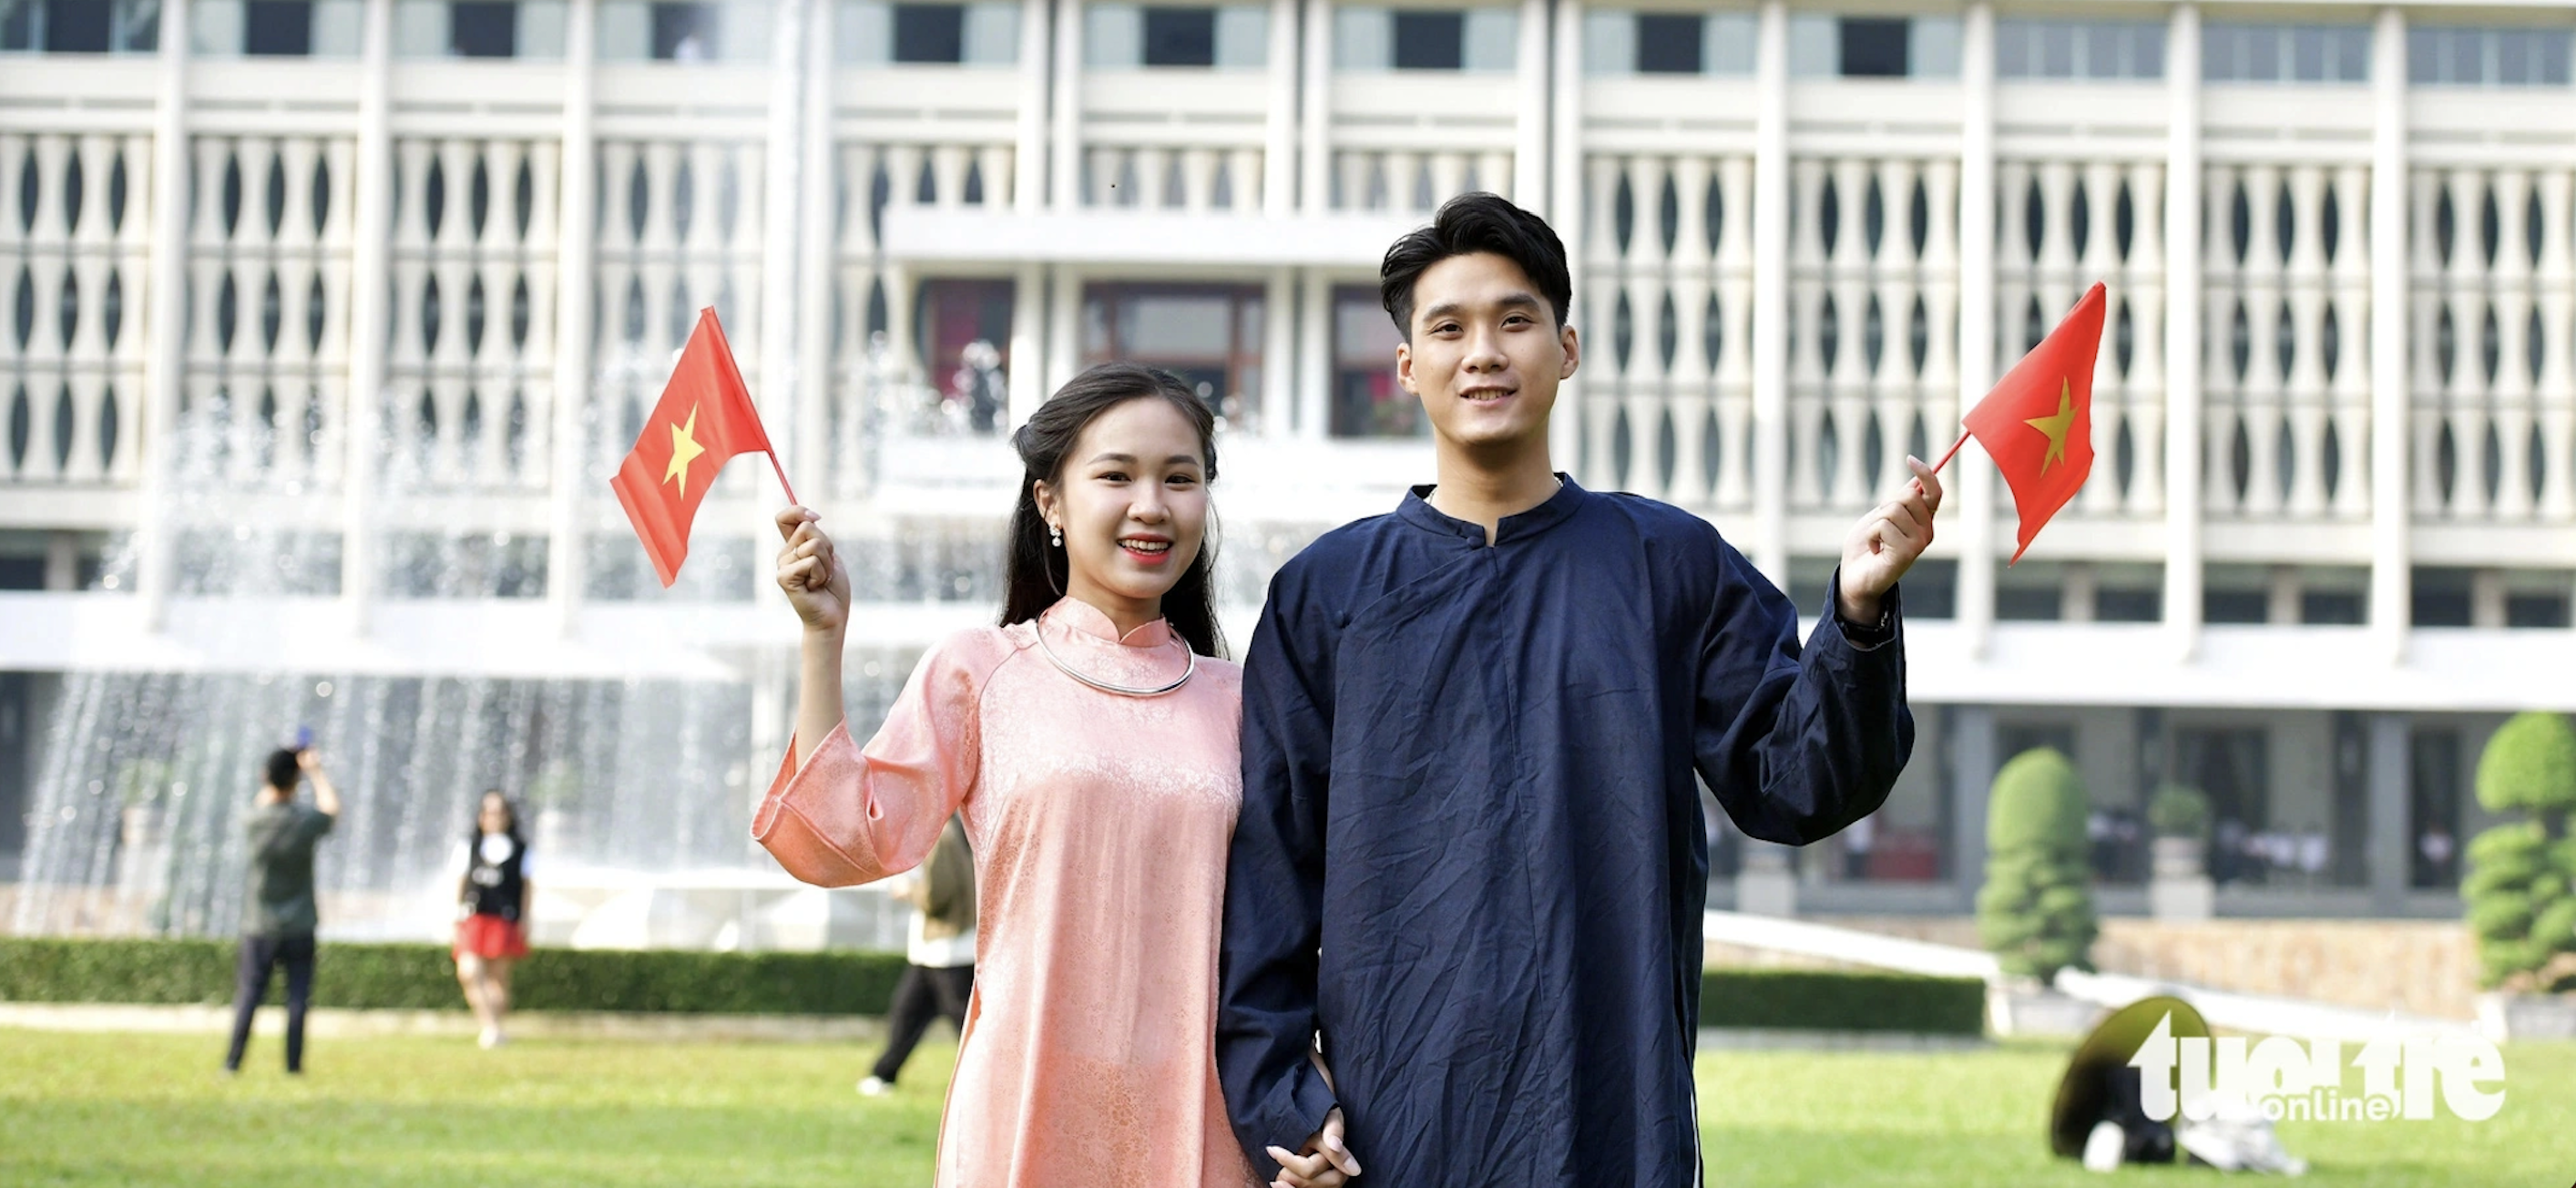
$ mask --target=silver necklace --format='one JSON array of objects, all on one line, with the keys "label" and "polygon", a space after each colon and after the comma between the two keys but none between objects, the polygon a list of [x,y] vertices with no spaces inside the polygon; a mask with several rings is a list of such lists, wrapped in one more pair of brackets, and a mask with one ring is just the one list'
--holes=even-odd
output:
[{"label": "silver necklace", "polygon": [[1051,663],[1066,675],[1089,687],[1112,694],[1134,697],[1148,697],[1171,693],[1187,683],[1195,673],[1196,652],[1183,643],[1188,663],[1183,674],[1168,684],[1154,688],[1135,688],[1100,680],[1080,672],[1065,662],[1054,652],[1045,635],[1043,618],[1032,623],[1040,647]]}]

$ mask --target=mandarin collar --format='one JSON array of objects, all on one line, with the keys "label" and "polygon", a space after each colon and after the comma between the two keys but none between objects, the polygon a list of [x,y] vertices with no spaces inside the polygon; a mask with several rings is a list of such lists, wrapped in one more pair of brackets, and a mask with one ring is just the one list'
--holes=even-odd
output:
[{"label": "mandarin collar", "polygon": [[[1554,472],[1562,485],[1547,499],[1528,510],[1501,518],[1492,537],[1495,545],[1538,533],[1569,519],[1589,495],[1566,472]],[[1458,537],[1479,545],[1485,543],[1485,528],[1480,524],[1455,518],[1440,511],[1427,501],[1436,484],[1422,484],[1412,486],[1396,512],[1403,521],[1437,533]]]},{"label": "mandarin collar", "polygon": [[1121,638],[1112,620],[1104,612],[1088,603],[1069,595],[1063,597],[1040,616],[1041,620],[1063,627],[1074,633],[1108,643],[1134,648],[1159,648],[1167,645],[1173,637],[1166,619],[1157,619],[1142,625]]}]

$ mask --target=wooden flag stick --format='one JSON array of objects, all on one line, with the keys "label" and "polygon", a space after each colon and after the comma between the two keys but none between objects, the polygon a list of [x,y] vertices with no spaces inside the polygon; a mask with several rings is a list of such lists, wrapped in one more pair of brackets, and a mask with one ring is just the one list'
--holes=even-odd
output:
[{"label": "wooden flag stick", "polygon": [[1971,435],[1964,431],[1959,438],[1932,468],[1936,474],[1947,466],[1960,450]]},{"label": "wooden flag stick", "polygon": [[790,504],[801,506],[793,491],[792,485],[788,482],[774,449],[766,449],[762,451],[772,462],[774,471]]}]

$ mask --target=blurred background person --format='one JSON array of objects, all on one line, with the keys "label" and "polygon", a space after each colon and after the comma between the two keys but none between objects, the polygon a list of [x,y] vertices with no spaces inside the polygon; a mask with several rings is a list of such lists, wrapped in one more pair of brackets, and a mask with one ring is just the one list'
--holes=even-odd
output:
[{"label": "blurred background person", "polygon": [[945,1016],[962,1031],[973,983],[976,942],[976,898],[973,859],[961,820],[953,814],[927,859],[912,873],[898,877],[891,893],[913,907],[907,939],[907,967],[896,987],[888,1012],[888,1044],[870,1073],[857,1087],[862,1095],[877,1096],[890,1092],[901,1069],[933,1019]]},{"label": "blurred background person", "polygon": [[451,863],[460,868],[458,925],[452,950],[461,987],[481,1026],[478,1043],[487,1050],[506,1042],[502,1024],[509,1005],[512,965],[528,953],[525,924],[532,895],[528,856],[515,806],[496,788],[482,794],[475,824]]},{"label": "blurred background person", "polygon": [[[315,896],[314,855],[319,840],[331,831],[341,807],[337,791],[322,770],[319,753],[309,747],[272,751],[265,763],[265,781],[246,824],[250,849],[249,886],[238,964],[234,1019],[224,1067],[227,1074],[238,1073],[255,1015],[274,970],[282,963],[286,971],[285,1068],[290,1075],[301,1073],[305,1021],[314,977],[318,912]],[[314,805],[296,803],[297,785],[307,777],[314,784]]]}]

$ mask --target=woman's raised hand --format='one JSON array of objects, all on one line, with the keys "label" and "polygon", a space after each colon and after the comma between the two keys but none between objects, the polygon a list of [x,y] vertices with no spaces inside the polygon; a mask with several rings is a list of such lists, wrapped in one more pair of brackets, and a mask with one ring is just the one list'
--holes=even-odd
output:
[{"label": "woman's raised hand", "polygon": [[781,510],[774,519],[786,543],[777,557],[777,581],[809,631],[837,633],[845,629],[852,595],[848,575],[830,538],[820,530],[818,513],[793,504]]}]

